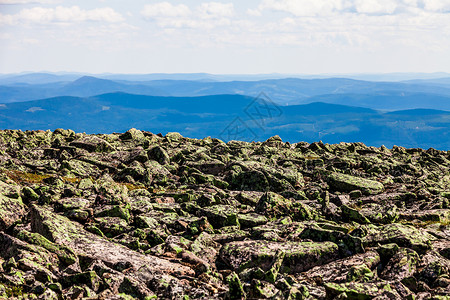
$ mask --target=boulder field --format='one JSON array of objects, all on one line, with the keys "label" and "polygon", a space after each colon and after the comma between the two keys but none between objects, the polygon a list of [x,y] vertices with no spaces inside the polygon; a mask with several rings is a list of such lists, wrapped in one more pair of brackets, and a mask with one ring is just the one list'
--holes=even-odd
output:
[{"label": "boulder field", "polygon": [[450,299],[450,151],[378,147],[370,147],[360,143],[325,144],[321,142],[290,144],[275,136],[263,142],[222,141],[214,138],[190,139],[173,132],[163,135],[131,129],[124,133],[90,135],[57,128],[53,131],[0,130],[0,299],[334,299]]}]

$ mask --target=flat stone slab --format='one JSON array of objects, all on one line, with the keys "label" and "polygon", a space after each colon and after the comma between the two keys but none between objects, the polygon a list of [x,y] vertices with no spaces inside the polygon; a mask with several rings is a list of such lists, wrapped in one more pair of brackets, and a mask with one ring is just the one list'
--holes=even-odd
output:
[{"label": "flat stone slab", "polygon": [[339,254],[337,245],[331,242],[316,243],[314,242],[274,242],[259,240],[255,241],[238,241],[229,243],[223,246],[220,251],[220,256],[229,266],[235,270],[242,270],[247,268],[258,267],[266,271],[270,268],[279,255],[284,254],[284,258],[279,272],[286,273],[297,273],[305,271],[313,267],[327,263],[337,258]]},{"label": "flat stone slab", "polygon": [[336,190],[343,192],[350,192],[354,190],[360,190],[363,194],[367,195],[371,195],[378,194],[384,191],[384,187],[382,183],[376,181],[358,177],[353,176],[346,174],[332,172],[328,177],[328,181],[330,186]]},{"label": "flat stone slab", "polygon": [[342,283],[347,281],[347,277],[350,271],[355,268],[363,265],[372,271],[380,262],[380,257],[378,253],[374,251],[370,251],[361,254],[357,254],[353,256],[335,261],[321,266],[317,266],[302,274],[306,278],[319,278],[325,282],[329,282]]},{"label": "flat stone slab", "polygon": [[156,273],[162,273],[174,275],[183,275],[194,276],[195,272],[191,268],[149,255],[144,255],[117,244],[111,242],[87,231],[79,224],[71,221],[65,217],[58,215],[43,207],[33,205],[31,208],[32,230],[41,234],[57,244],[70,247],[78,256],[82,256],[102,261],[108,266],[113,268],[119,264],[131,265],[136,271],[142,267],[145,266],[151,269]]},{"label": "flat stone slab", "polygon": [[375,246],[379,243],[380,244],[384,244],[395,243],[402,247],[410,248],[418,252],[423,252],[431,248],[431,241],[436,240],[436,238],[426,232],[426,231],[415,228],[413,226],[394,223],[380,227],[376,230],[371,231],[367,236],[363,238],[364,242],[371,246]]}]

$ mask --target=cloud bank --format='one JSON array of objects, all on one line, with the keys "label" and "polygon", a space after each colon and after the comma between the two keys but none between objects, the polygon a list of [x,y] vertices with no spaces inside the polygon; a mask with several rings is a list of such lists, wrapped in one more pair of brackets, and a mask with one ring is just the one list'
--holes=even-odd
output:
[{"label": "cloud bank", "polygon": [[2,23],[8,25],[16,25],[22,23],[32,23],[45,24],[58,22],[61,23],[76,23],[90,21],[113,23],[124,21],[124,17],[113,9],[108,7],[89,10],[82,9],[78,6],[66,7],[58,6],[54,8],[36,7],[28,9],[22,9],[19,13],[11,15],[0,15],[0,24]]}]

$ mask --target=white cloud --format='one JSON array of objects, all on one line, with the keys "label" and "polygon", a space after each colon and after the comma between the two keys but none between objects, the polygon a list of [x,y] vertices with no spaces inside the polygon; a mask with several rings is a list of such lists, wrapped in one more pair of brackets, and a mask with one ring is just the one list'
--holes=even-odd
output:
[{"label": "white cloud", "polygon": [[103,8],[98,8],[90,10],[84,10],[77,6],[67,7],[59,6],[55,8],[36,7],[22,10],[18,13],[14,15],[0,15],[0,24],[5,24],[12,25],[25,22],[45,24],[54,22],[71,23],[90,21],[95,21],[112,23],[124,21],[124,17],[111,8],[107,7]]},{"label": "white cloud", "polygon": [[424,4],[424,7],[426,10],[438,12],[450,12],[450,0],[423,0]]},{"label": "white cloud", "polygon": [[377,15],[392,14],[394,13],[398,6],[399,1],[391,0],[356,0],[355,3],[355,8],[358,13],[371,14]]},{"label": "white cloud", "polygon": [[234,14],[234,7],[233,3],[224,3],[214,2],[211,2],[207,3],[202,3],[198,8],[201,17],[206,18],[215,18],[232,17]]},{"label": "white cloud", "polygon": [[61,3],[61,0],[0,0],[0,5],[4,4],[8,5],[17,4],[50,4]]},{"label": "white cloud", "polygon": [[262,0],[257,9],[250,9],[246,12],[250,15],[255,16],[261,15],[264,10],[285,12],[297,16],[319,16],[328,15],[332,13],[350,13],[372,15],[388,15],[405,13],[408,14],[416,14],[422,11],[428,11],[440,13],[450,13],[450,0],[313,0]]},{"label": "white cloud", "polygon": [[146,5],[141,12],[142,16],[146,19],[156,22],[157,26],[166,29],[182,28],[197,29],[204,29],[209,30],[221,26],[229,26],[232,22],[232,18],[235,13],[233,3],[206,2],[199,5],[193,10],[183,4],[177,5],[173,5],[167,2],[158,3]]},{"label": "white cloud", "polygon": [[187,6],[182,4],[178,5],[173,5],[168,2],[160,2],[162,3],[149,4],[144,6],[144,8],[141,13],[144,17],[149,19],[156,18],[173,17],[171,18],[186,17],[191,14],[191,10]]},{"label": "white cloud", "polygon": [[313,0],[315,1],[307,0],[263,0],[261,4],[259,5],[258,10],[260,11],[267,10],[288,12],[296,16],[312,16],[328,14],[338,11],[342,11],[348,9],[350,6],[350,1],[344,0]]},{"label": "white cloud", "polygon": [[248,9],[247,12],[248,15],[253,16],[261,16],[262,14],[260,10],[258,9]]}]

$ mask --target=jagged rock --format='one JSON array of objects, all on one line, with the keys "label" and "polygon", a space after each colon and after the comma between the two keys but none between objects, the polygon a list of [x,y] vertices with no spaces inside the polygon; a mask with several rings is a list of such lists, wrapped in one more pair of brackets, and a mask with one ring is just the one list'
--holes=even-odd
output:
[{"label": "jagged rock", "polygon": [[410,249],[406,248],[400,248],[396,254],[391,258],[380,275],[380,277],[386,280],[401,280],[408,277],[412,276],[416,271],[416,267],[419,261],[419,255],[414,251]]},{"label": "jagged rock", "polygon": [[384,224],[388,224],[397,221],[399,217],[398,212],[397,206],[393,205],[388,206],[384,205],[380,205],[375,203],[370,203],[363,206],[359,212],[360,215],[365,218],[369,221],[373,223]]},{"label": "jagged rock", "polygon": [[190,139],[173,132],[164,136],[132,129],[125,133],[89,135],[61,129],[53,131],[0,131],[0,298],[47,299],[79,298],[94,299],[245,299],[446,299],[450,285],[449,273],[450,239],[449,215],[450,155],[448,151],[379,147],[368,147],[361,143],[325,144],[321,142],[289,144],[274,136],[264,142],[223,142],[214,138]]},{"label": "jagged rock", "polygon": [[121,135],[120,134],[120,139],[125,140],[130,140],[138,142],[142,142],[145,138],[144,133],[143,135],[142,131],[132,128],[125,133]]},{"label": "jagged rock", "polygon": [[417,269],[421,270],[418,275],[422,278],[428,283],[431,284],[441,276],[439,275],[450,274],[450,260],[445,258],[438,253],[434,251],[428,251],[421,259]]},{"label": "jagged rock", "polygon": [[345,219],[350,221],[354,221],[361,224],[367,224],[371,222],[358,210],[350,207],[343,205],[341,207],[342,214]]},{"label": "jagged rock", "polygon": [[238,276],[234,271],[233,273],[229,275],[226,279],[229,286],[229,291],[227,292],[226,299],[245,299],[246,297],[242,284]]},{"label": "jagged rock", "polygon": [[156,146],[154,147],[148,151],[148,157],[156,161],[162,165],[164,165],[170,162],[170,158],[167,152],[163,148],[159,146]]},{"label": "jagged rock", "polygon": [[53,253],[55,253],[62,262],[68,265],[75,263],[77,259],[72,249],[69,248],[63,245],[58,245],[50,241],[38,233],[33,233],[25,230],[21,230],[15,234],[18,238],[28,243],[40,246]]}]

